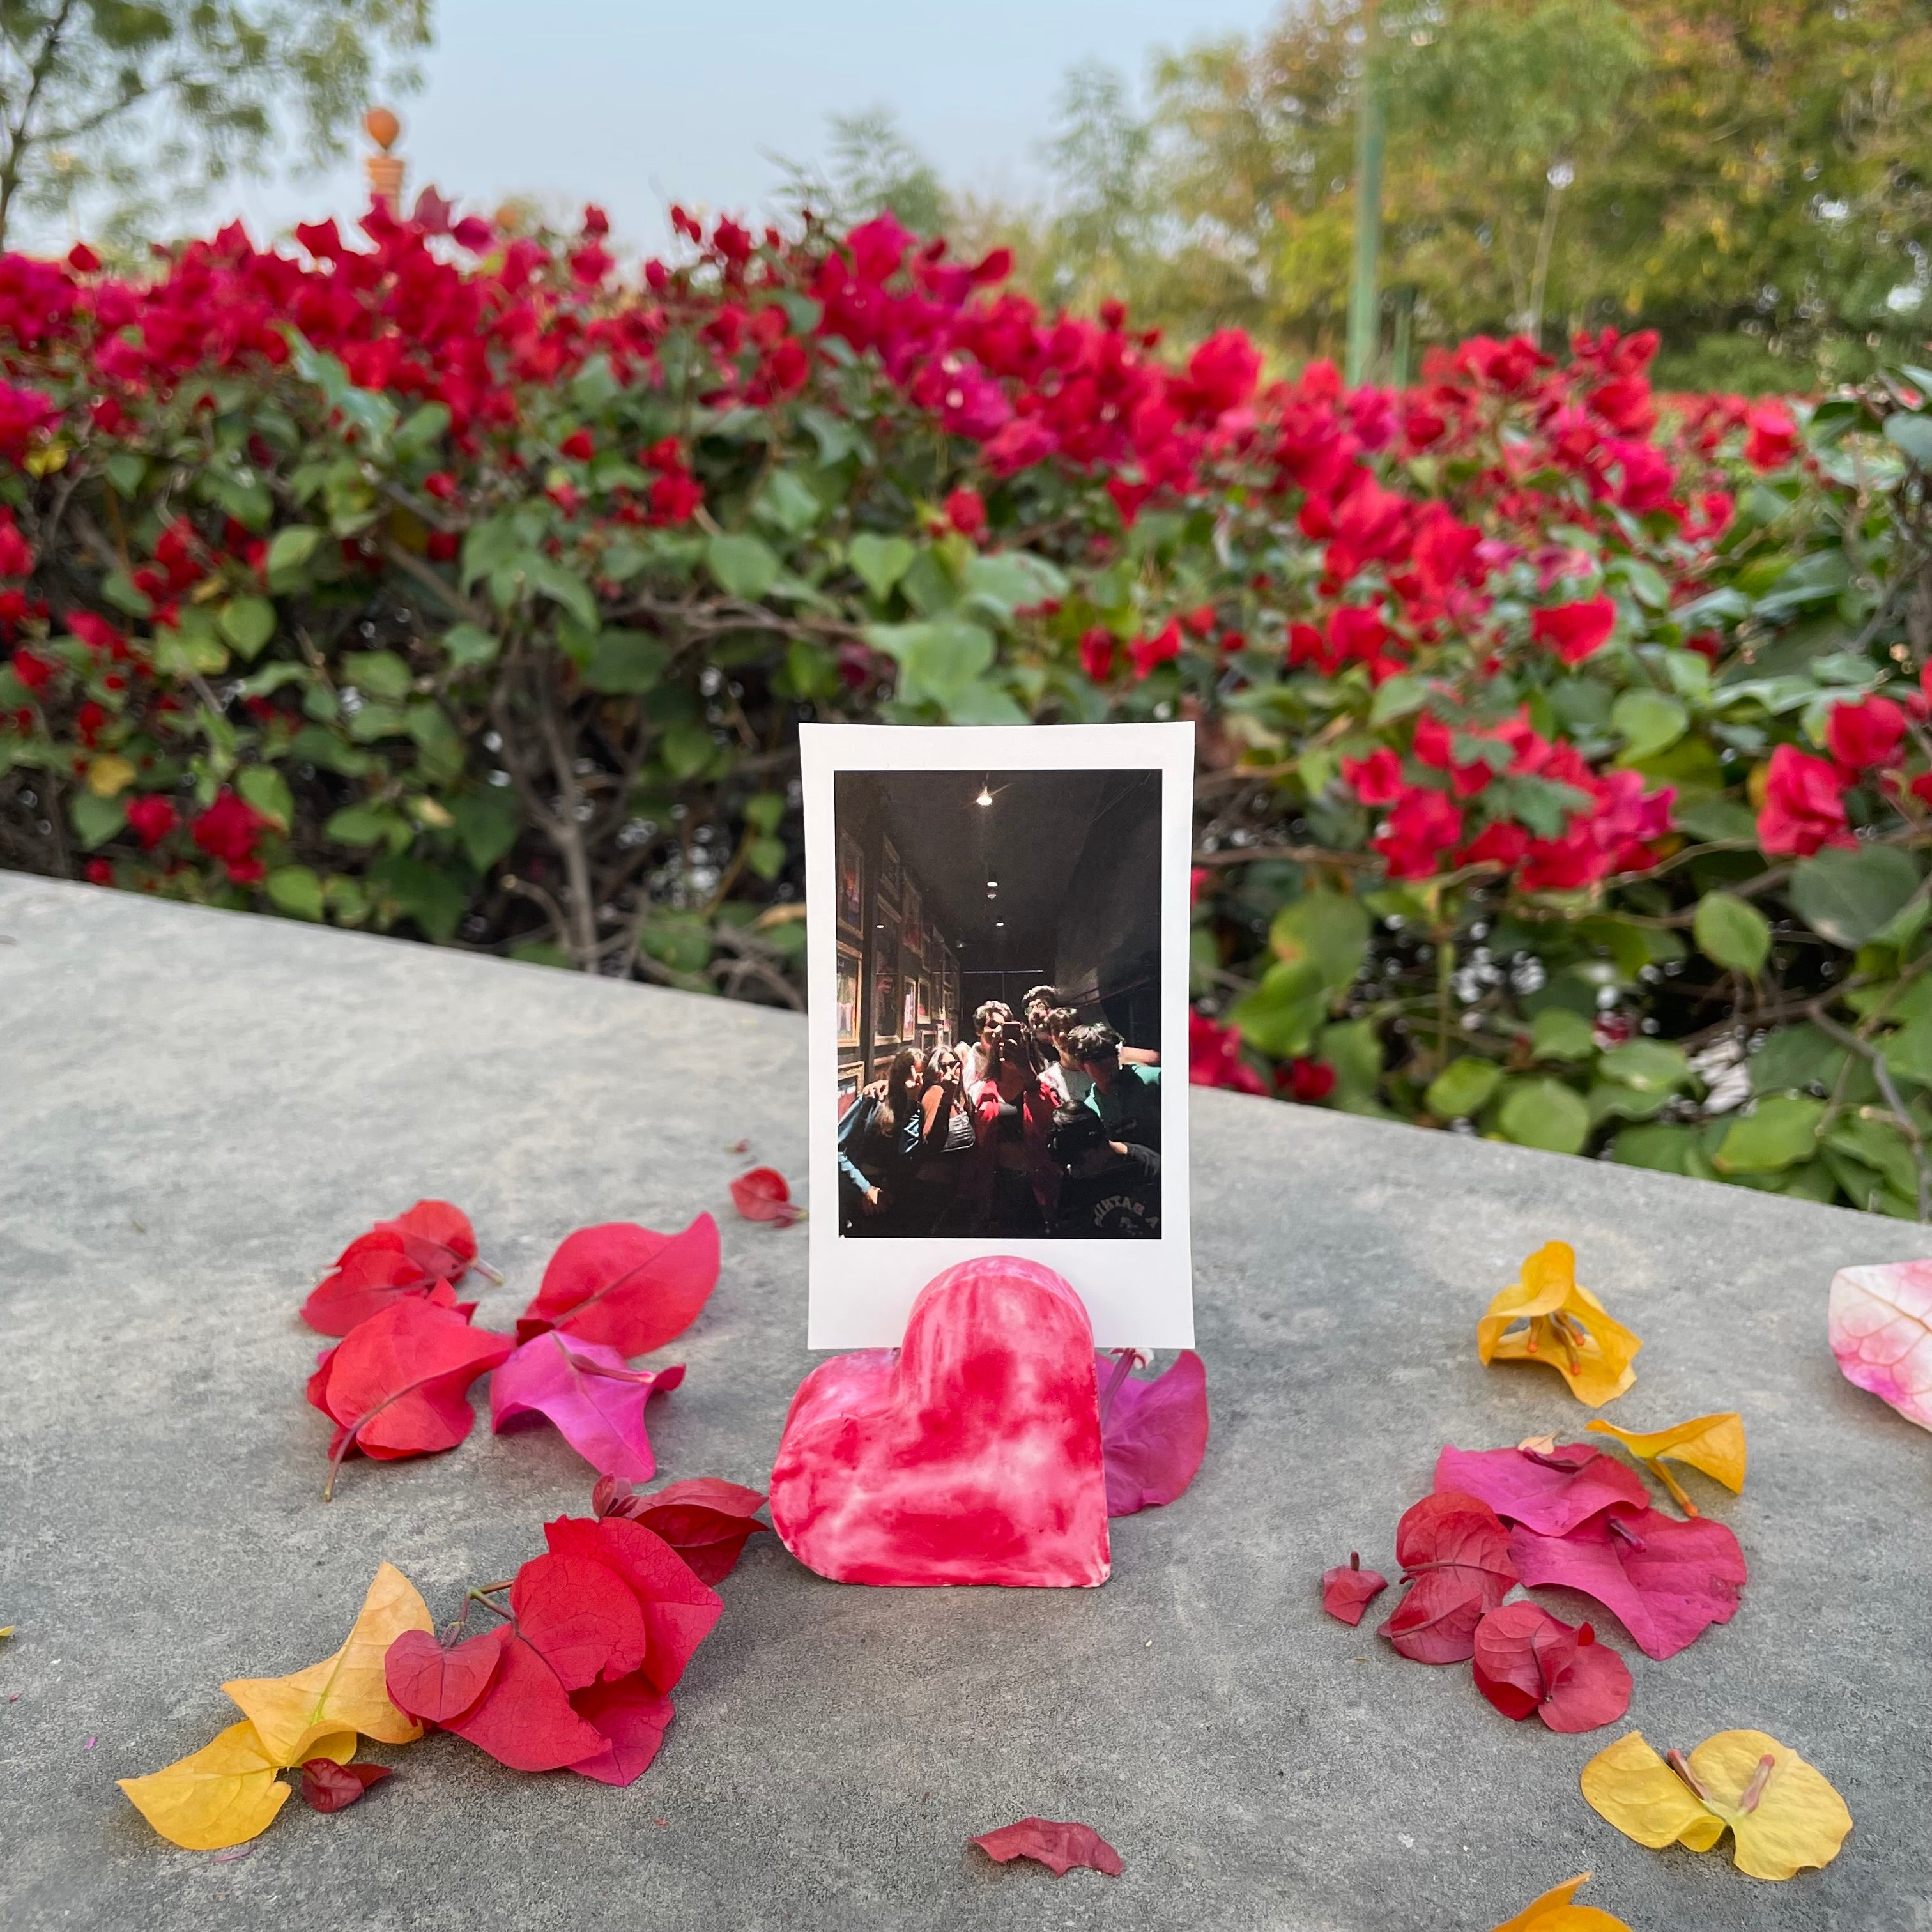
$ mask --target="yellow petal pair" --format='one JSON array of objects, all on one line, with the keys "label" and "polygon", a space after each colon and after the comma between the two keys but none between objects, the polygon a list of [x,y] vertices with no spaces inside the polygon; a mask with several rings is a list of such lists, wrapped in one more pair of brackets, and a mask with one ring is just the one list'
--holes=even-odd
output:
[{"label": "yellow petal pair", "polygon": [[1718,1733],[1681,1760],[1660,1758],[1639,1732],[1632,1732],[1598,1754],[1580,1774],[1582,1793],[1592,1808],[1625,1835],[1654,1849],[1676,1842],[1696,1852],[1711,1850],[1727,1827],[1732,1831],[1736,1868],[1756,1879],[1785,1880],[1805,1867],[1823,1867],[1836,1856],[1854,1821],[1835,1788],[1796,1752],[1760,1731],[1739,1730]]},{"label": "yellow petal pair", "polygon": [[346,1641],[330,1658],[282,1678],[232,1681],[222,1687],[247,1715],[202,1749],[154,1774],[118,1782],[158,1833],[186,1850],[218,1850],[247,1841],[268,1827],[290,1794],[276,1773],[320,1755],[346,1763],[353,1757],[359,1733],[390,1744],[412,1742],[422,1730],[388,1700],[382,1663],[388,1646],[404,1630],[433,1629],[427,1605],[406,1577],[386,1562],[380,1568]]},{"label": "yellow petal pair", "polygon": [[1596,1908],[1571,1904],[1576,1892],[1593,1874],[1584,1873],[1540,1895],[1505,1924],[1495,1928],[1495,1932],[1631,1932],[1626,1922]]},{"label": "yellow petal pair", "polygon": [[[1538,1360],[1557,1370],[1577,1398],[1592,1407],[1602,1406],[1631,1387],[1636,1378],[1632,1360],[1643,1345],[1636,1336],[1610,1318],[1594,1294],[1575,1281],[1575,1252],[1566,1243],[1552,1240],[1522,1263],[1519,1281],[1495,1297],[1478,1326],[1478,1355],[1485,1365],[1496,1360]],[[1519,1333],[1507,1334],[1518,1322],[1528,1324]]]},{"label": "yellow petal pair", "polygon": [[1747,1448],[1742,1417],[1736,1412],[1721,1412],[1692,1419],[1667,1429],[1645,1433],[1624,1430],[1599,1418],[1586,1423],[1586,1430],[1612,1436],[1657,1475],[1689,1516],[1699,1514],[1663,1463],[1668,1459],[1697,1469],[1736,1494],[1741,1492],[1746,1473]]},{"label": "yellow petal pair", "polygon": [[[255,1838],[272,1822],[291,1792],[277,1774],[284,1766],[267,1753],[253,1724],[245,1720],[231,1725],[208,1744],[155,1774],[119,1780],[122,1788],[157,1832],[178,1846],[192,1850],[223,1850]],[[358,1739],[352,1730],[314,1740],[308,1754],[346,1764],[353,1757]]]}]

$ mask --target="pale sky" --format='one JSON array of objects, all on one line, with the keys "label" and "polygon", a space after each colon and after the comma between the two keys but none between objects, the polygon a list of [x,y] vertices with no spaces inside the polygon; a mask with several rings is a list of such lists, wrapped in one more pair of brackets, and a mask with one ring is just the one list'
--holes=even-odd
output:
[{"label": "pale sky", "polygon": [[[608,209],[618,238],[636,247],[658,244],[671,200],[758,213],[783,178],[769,154],[814,162],[824,158],[826,116],[885,104],[951,186],[1016,196],[1039,184],[1036,155],[1067,68],[1097,56],[1139,80],[1152,50],[1258,26],[1279,10],[1280,0],[988,0],[944,8],[884,0],[437,0],[438,44],[424,63],[426,86],[400,102],[410,191],[430,180],[466,209],[488,212],[512,192],[573,206],[594,199]],[[213,218],[240,213],[260,240],[302,218],[358,212],[364,199],[358,162],[316,182],[248,183],[223,195]]]}]

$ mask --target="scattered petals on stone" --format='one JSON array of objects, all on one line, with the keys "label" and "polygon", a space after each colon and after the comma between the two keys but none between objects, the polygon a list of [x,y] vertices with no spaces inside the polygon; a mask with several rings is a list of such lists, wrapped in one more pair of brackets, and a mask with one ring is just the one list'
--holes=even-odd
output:
[{"label": "scattered petals on stone", "polygon": [[1470,1452],[1447,1445],[1439,1454],[1435,1474],[1435,1488],[1477,1496],[1507,1521],[1526,1524],[1542,1534],[1561,1536],[1613,1503],[1647,1508],[1651,1499],[1640,1476],[1592,1445],[1574,1444]]},{"label": "scattered petals on stone", "polygon": [[1660,1661],[1682,1651],[1712,1624],[1730,1622],[1749,1574],[1741,1548],[1729,1527],[1703,1517],[1682,1522],[1654,1510],[1631,1511],[1618,1508],[1604,1511],[1562,1537],[1545,1537],[1520,1524],[1509,1533],[1509,1555],[1525,1586],[1570,1588],[1591,1596],[1617,1616],[1645,1654]]},{"label": "scattered petals on stone", "polygon": [[232,1680],[221,1687],[251,1721],[266,1755],[278,1766],[290,1766],[316,1754],[315,1739],[350,1730],[392,1744],[410,1742],[422,1736],[422,1726],[397,1708],[387,1694],[383,1661],[391,1645],[405,1631],[429,1632],[433,1627],[427,1606],[412,1582],[386,1562],[380,1565],[347,1638],[335,1654],[304,1670],[278,1678]]},{"label": "scattered petals on stone", "polygon": [[1828,1307],[1828,1330],[1831,1346],[1844,1376],[1855,1385],[1876,1395],[1910,1422],[1932,1430],[1932,1260],[1850,1268],[1838,1271],[1831,1282]]},{"label": "scattered petals on stone", "polygon": [[393,1642],[385,1657],[385,1685],[390,1700],[400,1710],[424,1722],[447,1725],[476,1706],[493,1680],[501,1660],[500,1648],[490,1630],[446,1643],[433,1632],[410,1630]]},{"label": "scattered petals on stone", "polygon": [[338,1762],[326,1756],[317,1756],[308,1760],[302,1765],[299,1790],[303,1799],[313,1810],[325,1813],[338,1812],[358,1802],[371,1786],[392,1775],[390,1767]]},{"label": "scattered petals on stone", "polygon": [[[1102,1440],[1108,1516],[1115,1518],[1172,1502],[1188,1488],[1204,1456],[1210,1432],[1204,1366],[1196,1352],[1184,1349],[1163,1374],[1148,1380],[1126,1375],[1114,1384],[1102,1422]],[[1112,1355],[1098,1354],[1096,1367],[1103,1402],[1118,1366]]]},{"label": "scattered petals on stone", "polygon": [[1519,1722],[1535,1712],[1552,1731],[1575,1734],[1620,1720],[1628,1711],[1633,1688],[1630,1670],[1615,1650],[1597,1640],[1591,1624],[1570,1627],[1532,1602],[1522,1600],[1504,1604],[1484,1616],[1474,1633],[1472,1671],[1477,1688],[1493,1706]]},{"label": "scattered petals on stone", "polygon": [[[254,1724],[244,1719],[224,1729],[211,1743],[160,1772],[117,1782],[158,1833],[178,1846],[190,1850],[218,1850],[244,1843],[267,1828],[290,1796],[290,1787],[277,1775],[284,1766],[265,1748]],[[314,1742],[309,1754],[346,1762],[356,1747],[353,1732],[340,1732]]]},{"label": "scattered petals on stone", "polygon": [[1508,1922],[1494,1928],[1494,1932],[1632,1932],[1625,1922],[1593,1906],[1574,1905],[1572,1901],[1577,1890],[1594,1875],[1586,1872],[1540,1894]]},{"label": "scattered petals on stone", "polygon": [[1624,1430],[1601,1418],[1592,1418],[1585,1426],[1588,1431],[1612,1436],[1640,1460],[1652,1462],[1668,1458],[1696,1468],[1736,1493],[1741,1492],[1746,1472],[1747,1449],[1742,1417],[1736,1412],[1720,1412],[1692,1419],[1664,1430],[1641,1433]]},{"label": "scattered petals on stone", "polygon": [[1358,1552],[1352,1552],[1348,1564],[1334,1567],[1324,1573],[1322,1580],[1323,1606],[1326,1612],[1351,1627],[1358,1626],[1370,1602],[1388,1587],[1387,1580],[1379,1572],[1361,1567]]},{"label": "scattered petals on stone", "polygon": [[1378,1630],[1400,1654],[1425,1663],[1440,1664],[1466,1660],[1473,1654],[1474,1632],[1483,1616],[1500,1604],[1518,1578],[1510,1557],[1509,1534],[1490,1506],[1474,1496],[1441,1491],[1422,1498],[1404,1514],[1397,1526],[1396,1549],[1407,1588],[1400,1604]]},{"label": "scattered petals on stone", "polygon": [[1708,1851],[1730,1828],[1737,1869],[1761,1880],[1783,1881],[1807,1867],[1822,1868],[1836,1856],[1854,1822],[1839,1793],[1825,1777],[1794,1750],[1760,1731],[1745,1730],[1720,1732],[1683,1758],[1674,1752],[1660,1757],[1639,1732],[1632,1732],[1600,1753],[1583,1767],[1580,1781],[1585,1799],[1612,1826],[1637,1842],[1656,1850],[1676,1842],[1695,1852]]},{"label": "scattered petals on stone", "polygon": [[1059,1822],[1029,1817],[970,1840],[994,1861],[1004,1864],[1022,1857],[1036,1860],[1060,1877],[1076,1866],[1088,1868],[1114,1877],[1124,1871],[1124,1862],[1115,1850],[1088,1825],[1076,1822]]},{"label": "scattered petals on stone", "polygon": [[633,1370],[615,1349],[552,1330],[532,1338],[504,1360],[492,1375],[490,1393],[493,1429],[500,1432],[520,1421],[543,1417],[598,1473],[634,1482],[650,1480],[656,1467],[646,1430],[645,1409],[650,1398],[678,1387],[685,1373],[680,1364],[655,1372]]},{"label": "scattered petals on stone", "polygon": [[1540,1361],[1557,1370],[1579,1400],[1593,1407],[1601,1406],[1632,1387],[1636,1378],[1632,1361],[1643,1345],[1636,1335],[1610,1318],[1600,1300],[1575,1280],[1575,1252],[1565,1242],[1551,1241],[1524,1261],[1519,1282],[1496,1295],[1478,1325],[1478,1355],[1485,1365],[1497,1360]]},{"label": "scattered petals on stone", "polygon": [[613,1348],[627,1359],[647,1354],[674,1340],[694,1322],[716,1285],[719,1267],[718,1232],[712,1216],[701,1213],[682,1232],[670,1236],[631,1223],[610,1223],[580,1229],[566,1237],[550,1260],[538,1291],[517,1325],[520,1342],[551,1328]]},{"label": "scattered petals on stone", "polygon": [[606,1476],[592,1490],[592,1508],[598,1517],[614,1516],[638,1522],[669,1544],[702,1583],[714,1586],[734,1569],[752,1534],[769,1532],[770,1526],[756,1518],[766,1499],[764,1493],[714,1477],[687,1479],[646,1495],[631,1494],[627,1486]]},{"label": "scattered petals on stone", "polygon": [[743,1219],[786,1226],[803,1218],[806,1210],[791,1199],[788,1183],[780,1172],[766,1166],[752,1168],[730,1182],[730,1192],[737,1211]]}]

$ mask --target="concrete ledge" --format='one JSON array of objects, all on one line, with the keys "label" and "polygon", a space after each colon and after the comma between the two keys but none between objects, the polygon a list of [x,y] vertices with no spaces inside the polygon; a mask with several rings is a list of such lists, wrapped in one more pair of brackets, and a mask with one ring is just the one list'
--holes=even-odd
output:
[{"label": "concrete ledge", "polygon": [[[38,1928],[1488,1928],[1575,1871],[1598,1874],[1584,1897],[1647,1932],[1924,1932],[1932,1925],[1932,1544],[1924,1526],[1931,1441],[1839,1378],[1823,1338],[1826,1283],[1838,1265],[1932,1254],[1932,1230],[1756,1194],[1215,1094],[1196,1094],[1197,1290],[1216,1432],[1202,1477],[1177,1505],[1116,1524],[1114,1579],[1098,1593],[874,1592],[824,1584],[761,1538],[725,1586],[726,1617],[687,1676],[664,1755],[629,1792],[510,1772],[447,1737],[393,1755],[400,1775],[340,1817],[290,1807],[247,1858],[220,1863],[157,1840],[112,1785],[199,1746],[231,1718],[220,1681],[299,1667],[334,1647],[380,1558],[400,1565],[445,1613],[463,1581],[505,1574],[540,1546],[543,1520],[586,1503],[585,1467],[551,1434],[473,1437],[449,1456],[347,1472],[334,1504],[321,1504],[326,1426],[301,1398],[315,1343],[294,1312],[312,1274],[357,1227],[427,1192],[463,1204],[508,1284],[484,1292],[480,1320],[507,1326],[561,1234],[592,1220],[720,1214],[725,1273],[705,1317],[672,1351],[690,1377],[652,1414],[662,1474],[764,1480],[788,1396],[804,1370],[803,1239],[730,1216],[728,1142],[803,1175],[805,1034],[794,1017],[424,948],[0,874],[0,1619],[20,1629],[0,1653],[0,1923]],[[1616,1420],[1641,1427],[1738,1407],[1752,1454],[1745,1495],[1712,1504],[1741,1537],[1753,1574],[1738,1617],[1663,1665],[1621,1643],[1637,1681],[1630,1720],[1660,1747],[1750,1725],[1793,1744],[1838,1784],[1858,1823],[1835,1864],[1780,1886],[1746,1880],[1723,1855],[1647,1852],[1583,1805],[1576,1772],[1616,1731],[1569,1738],[1502,1719],[1456,1668],[1426,1669],[1320,1615],[1316,1578],[1352,1548],[1390,1573],[1395,1518],[1426,1489],[1441,1444],[1489,1448],[1586,1419],[1551,1374],[1477,1364],[1474,1321],[1524,1253],[1554,1236],[1646,1346]],[[963,1840],[1030,1811],[1092,1822],[1124,1856],[1121,1880],[987,1865]]]}]

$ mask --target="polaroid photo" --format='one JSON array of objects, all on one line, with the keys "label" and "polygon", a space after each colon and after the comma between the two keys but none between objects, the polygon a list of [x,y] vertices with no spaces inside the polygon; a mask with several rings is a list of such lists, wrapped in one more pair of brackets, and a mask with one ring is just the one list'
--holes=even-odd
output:
[{"label": "polaroid photo", "polygon": [[[807,865],[811,1217],[808,1346],[841,1349],[896,1346],[918,1292],[944,1268],[976,1256],[1011,1252],[1055,1268],[1083,1298],[1099,1347],[1184,1348],[1193,1343],[1189,1208],[1186,984],[1194,734],[1186,723],[1008,728],[801,727]],[[877,885],[856,929],[850,911],[866,878]]]}]

